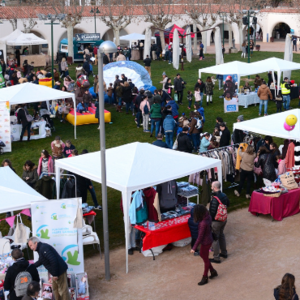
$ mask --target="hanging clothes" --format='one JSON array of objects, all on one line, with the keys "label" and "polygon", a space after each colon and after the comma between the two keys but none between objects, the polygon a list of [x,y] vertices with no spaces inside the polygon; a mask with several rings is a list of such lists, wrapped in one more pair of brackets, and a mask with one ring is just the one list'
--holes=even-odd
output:
[{"label": "hanging clothes", "polygon": [[156,194],[156,190],[153,188],[147,188],[143,190],[143,192],[145,197],[146,205],[147,203],[148,215],[148,221],[154,222],[158,222],[158,215],[156,210],[154,206],[154,202]]},{"label": "hanging clothes", "polygon": [[295,166],[300,166],[300,142],[296,142],[295,144],[294,153],[295,162]]},{"label": "hanging clothes", "polygon": [[282,151],[282,159],[285,159],[289,145],[289,140],[285,139],[287,140],[284,140],[284,145]]},{"label": "hanging clothes", "polygon": [[294,154],[295,144],[293,142],[289,142],[291,143],[289,144],[285,159],[285,163],[287,168],[291,168],[295,166],[295,158]]},{"label": "hanging clothes", "polygon": [[144,222],[148,220],[148,211],[146,202],[143,198],[144,195],[142,191],[136,191],[132,196],[132,201],[129,210],[129,214],[130,222],[132,225],[145,223]]},{"label": "hanging clothes", "polygon": [[65,183],[63,187],[63,190],[61,194],[61,199],[71,198],[75,198],[75,180],[70,178],[68,178]]},{"label": "hanging clothes", "polygon": [[52,199],[52,194],[54,183],[55,181],[49,176],[44,176],[36,182],[35,190],[48,199]]},{"label": "hanging clothes", "polygon": [[201,205],[202,203],[205,207],[210,200],[210,190],[211,192],[210,186],[208,182],[208,176],[207,171],[203,171],[200,173],[200,177],[201,177],[203,181],[202,188],[202,193],[200,195]]}]

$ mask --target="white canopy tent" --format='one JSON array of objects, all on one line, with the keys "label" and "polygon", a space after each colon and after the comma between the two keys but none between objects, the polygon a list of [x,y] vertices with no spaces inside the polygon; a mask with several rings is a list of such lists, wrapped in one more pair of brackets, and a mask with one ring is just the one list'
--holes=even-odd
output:
[{"label": "white canopy tent", "polygon": [[[123,40],[131,42],[130,43],[130,47],[131,47],[131,43],[132,41],[145,40],[146,38],[146,36],[142,34],[136,33],[132,33],[127,35],[121,36],[120,35],[119,40]],[[156,40],[156,38],[155,37],[151,37],[152,40]],[[115,41],[115,38],[114,39]]]},{"label": "white canopy tent", "polygon": [[178,31],[176,28],[173,33],[173,49],[172,56],[173,66],[177,71],[179,67],[179,58],[181,47],[180,49],[179,42],[179,38]]},{"label": "white canopy tent", "polygon": [[0,188],[1,202],[0,213],[11,212],[27,208],[31,208],[31,203],[37,201],[45,201],[49,200],[37,192],[26,183],[9,167],[2,167],[0,170]]},{"label": "white canopy tent", "polygon": [[[300,109],[289,110],[284,112],[271,115],[264,117],[257,118],[246,121],[234,123],[233,128],[265,135],[268,135],[281,138],[288,139],[300,140]],[[286,117],[291,114],[295,115],[298,119],[298,122],[296,123],[295,128],[291,131],[286,131],[283,127]]]},{"label": "white canopy tent", "polygon": [[[131,193],[134,191],[186,176],[204,170],[216,167],[218,168],[218,178],[222,178],[221,161],[214,159],[193,155],[186,153],[158,147],[147,143],[142,143],[136,142],[117,147],[108,149],[106,152],[107,185],[122,192],[122,196],[125,228],[126,250],[126,274],[128,271],[128,245],[130,224],[129,217],[129,210],[131,201]],[[55,166],[55,171],[57,175],[56,185],[59,191],[60,186],[59,176],[61,169],[75,173],[95,181],[101,184],[101,171],[100,152],[95,152],[80,156],[57,160]]]},{"label": "white canopy tent", "polygon": [[[74,108],[76,108],[75,94],[62,91],[51,88],[41,85],[30,83],[26,83],[20,84],[5,88],[0,89],[0,101],[9,101],[11,106],[12,105],[30,103],[45,101],[51,100],[55,100],[68,98],[72,98],[74,104]],[[74,137],[76,140],[76,121],[77,117],[75,113]]]},{"label": "white canopy tent", "polygon": [[7,45],[12,46],[22,46],[37,45],[48,44],[48,41],[39,37],[32,33],[24,33],[22,32],[18,29],[17,29],[10,34],[0,39],[0,49],[3,51],[4,61],[6,61],[6,47]]}]

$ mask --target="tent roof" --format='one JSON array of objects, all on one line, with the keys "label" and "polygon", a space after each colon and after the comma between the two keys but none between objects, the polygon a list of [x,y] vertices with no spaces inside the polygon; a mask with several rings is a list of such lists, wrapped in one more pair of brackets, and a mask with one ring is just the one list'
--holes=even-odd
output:
[{"label": "tent roof", "polygon": [[60,99],[67,98],[73,98],[74,94],[58,90],[41,85],[26,82],[22,84],[15,85],[11,87],[4,88],[0,90],[0,101],[9,101],[11,105],[18,104],[27,103],[31,103],[43,101]]},{"label": "tent roof", "polygon": [[[287,139],[291,139],[300,140],[300,109],[289,110],[284,112],[271,115],[264,117],[257,118],[246,121],[234,123],[234,129],[238,129],[271,136]],[[283,126],[286,117],[291,114],[295,115],[298,119],[298,122],[296,124],[294,130],[290,131],[286,131]]]},{"label": "tent roof", "polygon": [[48,44],[48,41],[39,37],[32,33],[22,33],[16,37],[5,40],[7,45],[18,46],[37,45]]},{"label": "tent roof", "polygon": [[[193,155],[186,153],[158,147],[147,143],[142,143],[135,142],[106,150],[107,182],[108,186],[123,192],[136,190],[148,187],[174,179],[180,178],[200,171],[221,165],[220,160]],[[101,183],[101,172],[100,151],[56,161],[56,167],[70,171],[95,181]]]},{"label": "tent roof", "polygon": [[17,29],[8,35],[0,39],[0,42],[6,42],[7,40],[11,40],[16,38],[23,33],[18,29]]},{"label": "tent roof", "polygon": [[1,205],[0,209],[0,213],[4,213],[4,212],[20,210],[31,207],[31,202],[40,201],[46,201],[47,199],[43,196],[37,192],[26,183],[9,167],[0,167],[0,179],[1,177],[0,185]]},{"label": "tent roof", "polygon": [[[122,40],[126,40],[130,41],[135,40],[145,40],[145,35],[144,35],[137,33],[132,33],[128,35],[120,36],[121,37],[118,39]],[[155,37],[151,37],[151,39],[155,39]]]},{"label": "tent roof", "polygon": [[273,70],[276,71],[283,71],[296,70],[300,69],[300,63],[297,63],[278,58],[274,57],[251,63],[250,65],[257,70],[257,73],[260,73]]}]

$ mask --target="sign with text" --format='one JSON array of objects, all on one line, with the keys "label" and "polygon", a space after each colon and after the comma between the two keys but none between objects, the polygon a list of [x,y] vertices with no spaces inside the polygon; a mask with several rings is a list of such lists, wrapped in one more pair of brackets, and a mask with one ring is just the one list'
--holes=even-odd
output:
[{"label": "sign with text", "polygon": [[[32,228],[33,236],[37,236],[41,242],[46,243],[54,247],[68,265],[68,273],[79,273],[84,272],[83,246],[81,229],[73,228],[74,221],[77,213],[77,208],[82,202],[81,198],[74,198],[72,199],[67,199],[38,202],[34,202],[31,204],[32,218]],[[34,261],[38,261],[38,254],[34,251]]]},{"label": "sign with text", "polygon": [[92,41],[96,41],[100,40],[100,33],[81,33],[79,34],[75,34],[75,38],[76,42],[83,42]]},{"label": "sign with text", "polygon": [[4,102],[0,102],[0,146],[3,150],[3,152],[10,152],[12,151],[11,142],[11,135],[10,116],[10,106],[9,101],[2,101]]},{"label": "sign with text", "polygon": [[226,100],[226,98],[224,98],[224,111],[225,113],[230,112],[238,112],[239,110],[238,102],[238,98],[233,98],[229,100]]}]

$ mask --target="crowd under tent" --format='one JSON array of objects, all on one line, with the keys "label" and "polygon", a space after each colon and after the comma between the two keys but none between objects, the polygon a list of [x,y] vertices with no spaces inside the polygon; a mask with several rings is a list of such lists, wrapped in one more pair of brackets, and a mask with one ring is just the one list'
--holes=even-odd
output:
[{"label": "crowd under tent", "polygon": [[[216,167],[218,168],[218,178],[222,178],[222,174],[221,161],[215,159],[198,156],[183,152],[162,148],[146,143],[135,142],[117,147],[111,148],[106,151],[106,170],[107,186],[116,189],[122,193],[122,197],[125,228],[126,251],[126,273],[128,273],[128,245],[130,224],[129,219],[129,211],[131,200],[131,195],[133,191],[139,190],[172,180],[181,178],[198,172]],[[101,151],[91,153],[66,159],[57,160],[55,164],[56,180],[56,187],[59,192],[60,185],[59,175],[62,170],[66,170],[102,184],[101,173],[101,163],[100,159]]]}]

